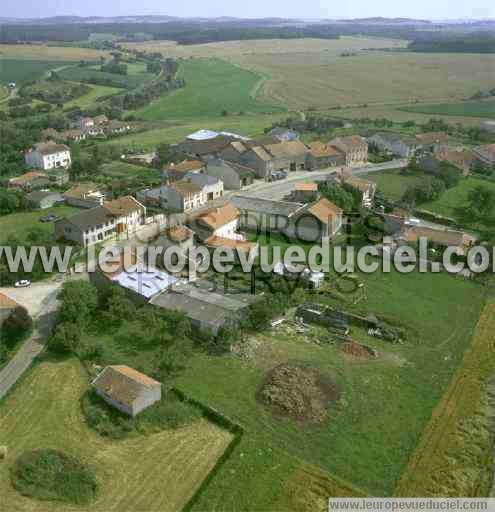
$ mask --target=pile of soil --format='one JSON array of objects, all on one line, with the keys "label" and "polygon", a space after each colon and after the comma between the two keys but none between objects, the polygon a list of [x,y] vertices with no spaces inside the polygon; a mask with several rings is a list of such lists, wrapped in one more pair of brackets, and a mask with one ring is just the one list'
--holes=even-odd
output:
[{"label": "pile of soil", "polygon": [[357,358],[369,359],[373,359],[377,357],[376,352],[372,349],[368,347],[362,345],[354,340],[344,342],[339,348],[345,353]]},{"label": "pile of soil", "polygon": [[258,394],[259,401],[272,410],[275,414],[293,419],[302,423],[321,423],[327,420],[330,406],[338,400],[340,394],[335,383],[331,378],[324,376],[317,370],[308,366],[293,364],[282,364],[271,370],[267,375],[265,381]]}]

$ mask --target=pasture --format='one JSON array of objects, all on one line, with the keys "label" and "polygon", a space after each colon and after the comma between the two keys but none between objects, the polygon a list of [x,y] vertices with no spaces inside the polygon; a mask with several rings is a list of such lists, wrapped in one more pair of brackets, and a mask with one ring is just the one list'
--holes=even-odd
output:
[{"label": "pasture", "polygon": [[64,104],[64,109],[71,109],[77,106],[83,109],[88,107],[100,98],[117,94],[123,90],[118,88],[101,85],[93,85],[87,84],[91,89],[88,93],[84,95],[74,99]]},{"label": "pasture", "polygon": [[118,442],[105,439],[88,427],[83,419],[80,401],[89,384],[88,377],[77,360],[55,361],[43,360],[24,378],[16,389],[0,404],[0,430],[2,443],[8,447],[8,456],[0,465],[0,491],[3,506],[6,510],[48,512],[58,511],[63,512],[82,510],[78,507],[54,502],[36,501],[22,496],[10,486],[9,469],[18,456],[28,450],[50,448],[64,451],[77,457],[95,470],[99,488],[98,500],[84,508],[88,512],[119,510],[125,512],[144,510],[148,512],[174,511],[182,509],[209,473],[232,439],[231,434],[203,419],[181,429],[164,431],[153,435],[136,437]]},{"label": "pasture", "polygon": [[[189,394],[212,406],[245,426],[253,443],[264,447],[252,461],[247,473],[269,479],[263,469],[270,464],[271,450],[285,450],[291,455],[309,464],[318,466],[330,475],[336,475],[350,486],[378,496],[391,495],[435,408],[443,395],[471,340],[483,303],[482,290],[475,283],[460,281],[444,274],[402,274],[394,271],[390,273],[358,274],[366,288],[366,301],[351,307],[363,313],[375,313],[384,317],[393,325],[399,325],[408,333],[404,344],[395,345],[369,337],[363,329],[351,328],[351,337],[378,350],[380,357],[376,360],[362,360],[349,358],[334,345],[312,343],[288,327],[257,335],[258,348],[251,359],[197,355],[184,375],[180,377],[178,386]],[[304,424],[276,416],[259,403],[256,397],[268,370],[289,360],[314,365],[325,375],[334,378],[341,392],[341,398],[326,423],[317,426]],[[227,489],[239,487],[237,477],[229,475],[227,464],[219,476],[227,500]],[[324,293],[317,299],[325,303],[340,304]],[[276,473],[272,478],[276,490],[279,484]],[[247,490],[246,495],[238,498],[241,502],[247,499]],[[202,503],[206,505],[209,488]]]},{"label": "pasture", "polygon": [[376,183],[378,190],[391,200],[396,201],[400,200],[407,189],[407,188],[412,187],[421,183],[422,179],[420,176],[406,175],[402,175],[397,171],[374,172],[370,172],[362,176],[366,179]]},{"label": "pasture", "polygon": [[256,88],[262,78],[254,73],[217,59],[194,59],[180,62],[178,77],[185,79],[186,87],[164,95],[139,111],[138,114],[146,120],[215,118],[226,117],[230,114],[266,114],[282,110],[265,102],[259,101],[254,97]]}]

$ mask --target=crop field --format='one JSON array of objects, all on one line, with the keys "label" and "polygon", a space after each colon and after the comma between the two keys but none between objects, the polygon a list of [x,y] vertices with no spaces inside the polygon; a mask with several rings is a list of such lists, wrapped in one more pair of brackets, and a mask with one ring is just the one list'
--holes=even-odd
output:
[{"label": "crop field", "polygon": [[406,107],[403,108],[404,111],[409,112],[433,115],[456,116],[476,117],[479,118],[486,117],[490,118],[495,117],[495,100],[488,100],[484,101],[469,101],[454,103],[429,104]]},{"label": "crop field", "polygon": [[81,210],[80,209],[68,206],[58,206],[48,209],[23,213],[16,213],[0,216],[0,242],[5,242],[9,236],[15,236],[21,239],[25,238],[31,230],[35,229],[43,232],[49,235],[53,233],[53,223],[40,223],[39,218],[52,213],[61,218],[68,216]]},{"label": "crop field", "polygon": [[401,174],[397,171],[374,172],[368,173],[362,177],[366,179],[375,182],[379,190],[388,198],[395,201],[400,199],[408,188],[421,183],[422,178],[418,176],[404,175]]},{"label": "crop field", "polygon": [[24,44],[16,45],[0,44],[0,59],[18,59],[46,61],[67,61],[76,62],[82,60],[98,60],[103,55],[108,55],[107,52],[91,49],[42,45],[36,45]]},{"label": "crop field", "polygon": [[[270,478],[263,470],[272,457],[269,448],[283,450],[306,463],[317,466],[330,475],[335,475],[349,486],[377,496],[391,495],[433,412],[448,386],[468,347],[483,304],[482,290],[474,283],[458,280],[443,274],[421,274],[416,272],[406,275],[394,271],[390,273],[358,274],[365,286],[366,300],[353,308],[363,313],[375,313],[384,317],[391,323],[403,327],[408,334],[404,344],[395,345],[369,337],[362,329],[350,329],[353,338],[377,349],[381,356],[375,360],[355,360],[348,357],[334,345],[317,344],[288,327],[257,336],[258,347],[251,359],[198,355],[179,382],[180,388],[244,425],[253,443],[265,447],[256,457],[253,452],[246,471],[263,479]],[[325,423],[317,425],[301,424],[289,419],[275,416],[256,399],[267,371],[290,360],[317,366],[323,375],[333,378],[341,392],[341,397]],[[227,464],[218,477],[222,477],[224,491],[239,486],[236,476],[229,475]],[[213,504],[218,498],[218,488],[207,489],[202,502],[206,509],[209,493]],[[317,300],[335,304],[335,300],[324,294]],[[279,477],[275,474],[272,481],[277,489]],[[240,503],[248,499],[238,490]],[[265,481],[256,485],[269,485]]]},{"label": "crop field", "polygon": [[15,510],[19,512],[78,511],[80,507],[52,502],[33,501],[18,494],[10,484],[9,468],[18,456],[28,450],[50,448],[64,451],[77,457],[95,469],[100,491],[96,501],[83,509],[88,512],[127,511],[145,510],[149,512],[175,511],[182,509],[201,484],[232,439],[231,434],[203,419],[181,429],[165,431],[148,436],[133,437],[122,441],[111,441],[100,436],[85,425],[79,400],[88,387],[88,378],[79,363],[73,359],[60,362],[46,360],[37,365],[0,406],[0,437],[2,444],[8,447],[8,456],[0,465],[0,493],[5,510]]},{"label": "crop field", "polygon": [[186,87],[164,95],[137,113],[147,120],[176,119],[220,118],[223,112],[227,114],[263,114],[281,111],[280,108],[255,99],[255,90],[261,80],[260,76],[254,73],[217,59],[194,59],[180,62],[179,76],[185,79]]},{"label": "crop field", "polygon": [[0,84],[7,84],[11,82],[23,85],[22,84],[40,77],[48,71],[71,63],[58,60],[40,60],[6,59],[0,58]]},{"label": "crop field", "polygon": [[133,89],[151,79],[152,75],[144,73],[140,74],[120,75],[113,73],[100,71],[99,67],[88,67],[72,66],[64,69],[59,72],[59,76],[64,79],[68,80],[92,83],[99,85],[104,85],[118,88]]}]

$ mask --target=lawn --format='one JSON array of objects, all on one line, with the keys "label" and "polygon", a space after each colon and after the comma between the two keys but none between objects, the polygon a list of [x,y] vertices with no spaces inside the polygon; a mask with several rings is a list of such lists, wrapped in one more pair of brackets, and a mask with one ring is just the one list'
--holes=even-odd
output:
[{"label": "lawn", "polygon": [[88,107],[94,103],[97,100],[102,97],[113,95],[118,93],[122,91],[122,89],[114,87],[105,86],[101,85],[87,85],[92,88],[88,93],[84,95],[74,99],[64,104],[64,109],[71,109],[77,106],[83,109]]},{"label": "lawn", "polygon": [[7,84],[11,82],[22,84],[36,79],[40,77],[50,70],[66,65],[71,63],[58,60],[38,60],[8,59],[0,58],[0,84]]},{"label": "lawn", "polygon": [[373,172],[363,175],[363,178],[375,182],[379,191],[383,193],[388,199],[395,201],[400,200],[407,188],[419,184],[422,180],[420,176],[402,175],[397,171],[391,170],[393,171]]},{"label": "lawn", "polygon": [[99,486],[99,492],[96,502],[84,507],[85,511],[128,511],[145,510],[149,512],[173,511],[182,509],[209,473],[232,439],[231,434],[203,419],[179,430],[169,430],[148,436],[141,436],[117,442],[106,439],[87,427],[82,415],[80,400],[89,385],[88,377],[78,362],[72,359],[58,362],[46,360],[37,365],[8,397],[0,405],[0,428],[2,444],[8,447],[8,457],[0,465],[0,492],[4,510],[47,512],[81,510],[80,508],[52,502],[37,502],[19,495],[10,484],[9,469],[18,456],[29,450],[51,448],[67,452],[94,468]]},{"label": "lawn", "polygon": [[479,186],[484,187],[488,189],[495,190],[495,182],[486,181],[470,177],[461,181],[457,186],[447,190],[437,200],[419,205],[422,209],[427,210],[444,216],[453,218],[460,222],[464,220],[460,214],[458,209],[466,205],[469,191],[474,189]]},{"label": "lawn", "polygon": [[[293,331],[283,329],[258,335],[259,346],[253,359],[246,361],[231,357],[196,356],[187,372],[178,381],[182,389],[244,425],[253,443],[265,448],[256,456],[252,452],[250,462],[244,471],[253,475],[270,462],[270,449],[281,449],[298,458],[346,481],[368,493],[379,496],[392,494],[397,482],[420,439],[433,411],[446,389],[468,346],[483,303],[481,288],[470,282],[460,281],[447,275],[379,273],[360,276],[365,284],[367,300],[355,307],[364,313],[373,312],[406,329],[409,338],[403,345],[391,345],[369,337],[364,331],[354,329],[350,332],[356,339],[375,347],[382,355],[377,361],[352,361],[333,346],[312,344]],[[343,393],[327,424],[316,426],[306,425],[275,417],[255,399],[267,370],[286,361],[306,362],[318,367],[322,373],[334,378]],[[220,475],[227,500],[227,489],[238,485],[238,480],[225,469]],[[209,491],[214,504],[219,490],[213,485],[211,490],[207,489],[202,503],[207,509]],[[239,502],[248,504],[248,490],[237,489]],[[261,470],[259,479],[271,478]],[[325,294],[320,300],[335,303]],[[274,485],[278,488],[278,475],[273,475]]]},{"label": "lawn", "polygon": [[223,110],[229,113],[264,114],[280,111],[279,107],[274,107],[268,103],[257,101],[252,94],[262,78],[258,75],[218,59],[195,59],[180,62],[179,76],[185,79],[186,87],[164,95],[136,113],[147,120],[159,120],[163,119],[186,120],[202,118],[221,118]]},{"label": "lawn", "polygon": [[60,218],[69,216],[82,210],[77,208],[66,206],[58,206],[38,211],[17,213],[0,216],[0,242],[5,243],[9,236],[13,235],[17,238],[24,239],[31,229],[37,229],[41,230],[48,235],[53,233],[53,223],[43,223],[39,221],[40,217],[53,213]]},{"label": "lawn", "polygon": [[407,112],[419,113],[433,115],[458,116],[476,117],[480,118],[485,117],[491,118],[495,116],[495,100],[482,101],[468,101],[453,103],[427,104],[407,107],[401,109]]}]

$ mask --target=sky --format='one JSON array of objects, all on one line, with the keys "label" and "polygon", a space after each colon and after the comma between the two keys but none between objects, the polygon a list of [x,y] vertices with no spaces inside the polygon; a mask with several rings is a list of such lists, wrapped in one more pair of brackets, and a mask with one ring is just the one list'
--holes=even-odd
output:
[{"label": "sky", "polygon": [[1,6],[0,17],[45,17],[59,15],[100,16],[139,15],[155,14],[188,17],[211,17],[228,16],[250,18],[268,17],[331,18],[357,18],[377,16],[392,17],[406,17],[426,19],[485,18],[495,18],[495,0],[416,0],[412,1],[396,0],[345,0],[340,2],[329,0],[250,0],[242,2],[229,0],[177,0],[172,2],[168,0],[106,0],[0,0]]}]

